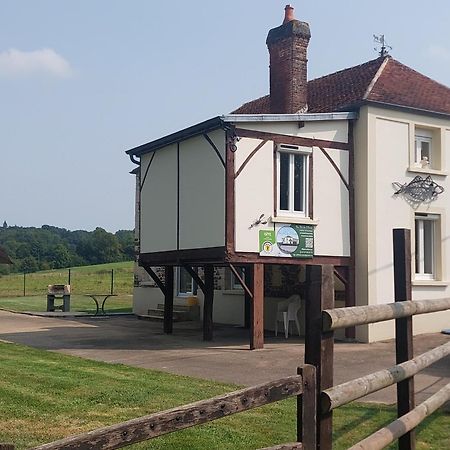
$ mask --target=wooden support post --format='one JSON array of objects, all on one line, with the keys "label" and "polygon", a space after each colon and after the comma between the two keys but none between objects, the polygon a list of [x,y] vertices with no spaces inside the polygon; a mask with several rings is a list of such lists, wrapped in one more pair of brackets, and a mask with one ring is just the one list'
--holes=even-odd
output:
[{"label": "wooden support post", "polygon": [[316,450],[317,447],[316,442],[316,431],[317,427],[316,423],[317,409],[317,403],[318,395],[316,383],[316,368],[312,365],[305,365],[298,368],[297,373],[302,376],[303,390],[302,395],[297,395],[297,441],[302,443],[302,450]]},{"label": "wooden support post", "polygon": [[209,264],[204,266],[204,290],[203,323],[203,339],[206,341],[211,341],[213,338],[213,310],[214,288],[214,266]]},{"label": "wooden support post", "polygon": [[[251,326],[251,312],[252,298],[245,290],[244,299],[244,327],[249,330]],[[244,268],[244,272],[245,284],[248,286],[253,286],[252,278],[253,274],[252,268],[249,266]]]},{"label": "wooden support post", "polygon": [[253,296],[251,311],[251,322],[250,345],[250,349],[262,349],[264,346],[264,318],[263,314],[264,304],[264,265],[260,263],[253,264],[252,288]]},{"label": "wooden support post", "polygon": [[[321,391],[333,386],[333,358],[334,334],[332,331],[322,332],[322,310],[327,309],[332,309],[334,306],[334,273],[333,266],[329,265],[322,266],[307,266],[306,271],[307,293],[305,313],[305,364],[310,364],[316,366],[316,372],[318,403]],[[322,414],[318,410],[317,417],[317,441],[318,447],[322,450],[332,450],[332,412]]]},{"label": "wooden support post", "polygon": [[[406,229],[393,229],[393,236],[394,262],[394,280],[395,302],[412,300],[411,273],[411,243],[410,230]],[[401,318],[395,320],[396,340],[396,363],[399,364],[414,358],[413,343],[412,316]],[[415,405],[414,396],[414,378],[412,377],[397,383],[397,407],[398,417],[403,416],[413,409]],[[415,431],[413,430],[403,435],[399,440],[399,450],[410,450],[415,449]]]},{"label": "wooden support post", "polygon": [[164,326],[163,324],[164,333],[168,334],[172,334],[173,330],[173,311],[174,289],[174,268],[171,266],[165,266],[165,275],[164,298]]}]

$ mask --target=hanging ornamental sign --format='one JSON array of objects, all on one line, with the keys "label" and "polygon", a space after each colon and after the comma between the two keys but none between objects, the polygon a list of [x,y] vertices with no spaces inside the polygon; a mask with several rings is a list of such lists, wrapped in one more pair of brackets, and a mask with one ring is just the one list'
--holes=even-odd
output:
[{"label": "hanging ornamental sign", "polygon": [[436,199],[438,195],[442,194],[444,192],[444,188],[436,183],[430,176],[423,178],[420,176],[416,176],[413,180],[408,183],[402,184],[398,182],[394,182],[393,185],[396,190],[395,195],[403,195],[413,202],[417,203],[426,202],[430,202]]}]

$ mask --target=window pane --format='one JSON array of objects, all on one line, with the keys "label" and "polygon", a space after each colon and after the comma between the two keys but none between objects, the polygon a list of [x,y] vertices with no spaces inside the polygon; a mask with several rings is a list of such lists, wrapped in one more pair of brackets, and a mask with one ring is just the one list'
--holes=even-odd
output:
[{"label": "window pane", "polygon": [[192,278],[189,274],[185,269],[181,267],[179,270],[179,293],[193,293]]},{"label": "window pane", "polygon": [[424,220],[424,256],[423,254],[424,261],[424,273],[429,274],[433,274],[433,261],[434,229],[434,221],[428,220]]},{"label": "window pane", "polygon": [[289,183],[290,155],[287,153],[279,153],[280,162],[280,166],[279,195],[279,205],[280,210],[289,210]]},{"label": "window pane", "polygon": [[304,165],[305,157],[302,155],[293,155],[294,159],[294,211],[304,211]]},{"label": "window pane", "polygon": [[416,273],[420,273],[420,266],[421,266],[420,262],[421,258],[420,237],[420,231],[421,233],[420,227],[421,221],[416,219],[415,222],[415,261]]},{"label": "window pane", "polygon": [[430,142],[424,141],[422,141],[421,144],[421,152],[420,156],[422,161],[425,157],[428,161],[430,161]]}]

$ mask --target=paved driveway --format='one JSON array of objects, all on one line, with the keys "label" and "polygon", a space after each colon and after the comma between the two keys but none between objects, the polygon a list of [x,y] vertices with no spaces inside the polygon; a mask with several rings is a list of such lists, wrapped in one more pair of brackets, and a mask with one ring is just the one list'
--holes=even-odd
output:
[{"label": "paved driveway", "polygon": [[[303,362],[304,346],[301,340],[291,337],[286,341],[283,336],[266,335],[266,344],[264,350],[248,351],[248,331],[235,327],[216,326],[214,342],[202,342],[200,324],[188,323],[174,323],[174,335],[163,335],[161,323],[138,320],[135,316],[61,318],[39,317],[0,311],[0,339],[44,349],[96,360],[167,371],[173,373],[245,385],[255,384],[295,373],[297,366]],[[335,384],[395,365],[395,357],[393,341],[370,344],[335,343]],[[427,369],[415,378],[415,383],[418,403],[450,381],[450,356]],[[450,340],[450,336],[441,334],[416,336],[414,342],[416,355]],[[395,386],[369,396],[364,400],[395,403]]]}]

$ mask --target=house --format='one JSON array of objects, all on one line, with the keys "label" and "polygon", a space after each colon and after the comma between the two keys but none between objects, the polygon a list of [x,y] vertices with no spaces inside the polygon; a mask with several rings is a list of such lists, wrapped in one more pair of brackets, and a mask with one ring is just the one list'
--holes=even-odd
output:
[{"label": "house", "polygon": [[[413,299],[448,298],[450,291],[450,212],[448,171],[450,162],[450,89],[413,70],[385,54],[366,63],[313,80],[307,81],[307,50],[310,37],[309,25],[294,18],[293,8],[287,5],[283,25],[270,30],[266,41],[270,58],[270,94],[244,104],[230,114],[219,116],[127,151],[136,165],[136,219],[138,262],[134,295],[134,312],[143,315],[163,304],[165,332],[172,332],[173,306],[199,302],[205,339],[211,339],[213,321],[249,327],[251,348],[262,348],[264,331],[273,329],[278,301],[303,290],[306,264],[332,264],[335,268],[336,302],[338,306],[386,303],[393,300],[392,228],[412,229],[413,274]],[[367,342],[393,337],[393,323],[385,322],[346,330],[346,336]],[[443,312],[414,318],[414,333],[436,332],[450,324],[450,313]]]}]

